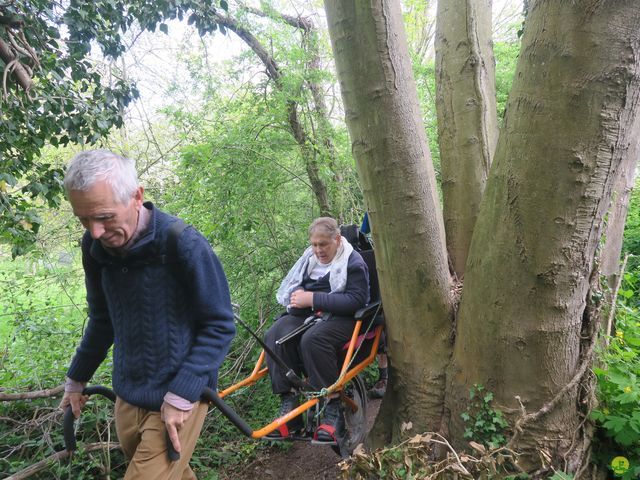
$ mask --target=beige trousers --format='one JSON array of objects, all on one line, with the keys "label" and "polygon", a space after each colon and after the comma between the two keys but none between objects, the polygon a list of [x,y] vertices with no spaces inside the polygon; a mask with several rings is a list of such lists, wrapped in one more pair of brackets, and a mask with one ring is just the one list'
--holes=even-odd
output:
[{"label": "beige trousers", "polygon": [[180,459],[174,462],[170,462],[167,455],[166,436],[166,429],[159,412],[149,411],[129,404],[118,397],[115,406],[116,432],[123,451],[129,462],[124,480],[197,480],[196,476],[188,464],[195,448],[196,442],[200,434],[208,408],[207,403],[200,403],[195,406],[193,411],[179,432],[179,436],[181,448]]}]

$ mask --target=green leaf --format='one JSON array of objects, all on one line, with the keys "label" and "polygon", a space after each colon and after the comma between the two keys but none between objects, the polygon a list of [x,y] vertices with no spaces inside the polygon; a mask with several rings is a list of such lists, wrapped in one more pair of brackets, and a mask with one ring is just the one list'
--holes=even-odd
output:
[{"label": "green leaf", "polygon": [[616,433],[621,432],[625,427],[627,423],[627,419],[621,417],[610,415],[607,421],[603,424],[604,428],[611,430]]},{"label": "green leaf", "polygon": [[553,476],[549,477],[549,480],[573,480],[574,478],[573,474],[569,474],[562,472],[555,472]]}]

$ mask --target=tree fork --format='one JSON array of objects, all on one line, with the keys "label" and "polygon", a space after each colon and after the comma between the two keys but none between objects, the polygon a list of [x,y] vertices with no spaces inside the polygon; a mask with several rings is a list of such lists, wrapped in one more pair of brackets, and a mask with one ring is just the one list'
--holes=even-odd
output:
[{"label": "tree fork", "polygon": [[575,450],[576,433],[583,423],[583,394],[579,383],[571,383],[590,350],[581,337],[591,325],[589,299],[590,280],[606,214],[617,179],[628,168],[629,152],[639,125],[640,89],[640,3],[631,0],[594,2],[586,9],[582,3],[541,0],[530,5],[522,48],[491,173],[472,239],[457,327],[454,360],[448,376],[447,406],[451,411],[451,435],[462,444],[464,427],[460,414],[468,409],[468,387],[479,382],[495,393],[494,402],[514,424],[519,407],[514,397],[518,396],[527,410],[538,412],[555,399],[560,386],[571,385],[546,413],[522,432],[517,443],[522,468],[531,473],[543,465],[538,452],[546,451],[555,459],[571,456],[567,473],[575,473],[584,454]]}]

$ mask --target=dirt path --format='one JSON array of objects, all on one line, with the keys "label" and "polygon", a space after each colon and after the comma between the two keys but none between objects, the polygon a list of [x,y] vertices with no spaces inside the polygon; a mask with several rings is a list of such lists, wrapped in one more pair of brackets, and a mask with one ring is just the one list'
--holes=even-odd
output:
[{"label": "dirt path", "polygon": [[[330,447],[314,445],[308,442],[294,442],[291,448],[286,451],[278,451],[274,449],[271,455],[261,458],[248,465],[243,471],[223,478],[227,480],[260,480],[264,479],[283,480],[334,480],[339,478],[340,472],[337,464],[342,460]],[[367,411],[367,419],[368,429],[372,427],[380,405],[381,400],[369,400]]]}]

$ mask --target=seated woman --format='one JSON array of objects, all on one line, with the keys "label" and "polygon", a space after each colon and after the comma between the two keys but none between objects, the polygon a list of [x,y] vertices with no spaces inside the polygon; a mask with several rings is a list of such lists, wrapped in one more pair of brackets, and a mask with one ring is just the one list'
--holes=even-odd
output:
[{"label": "seated woman", "polygon": [[[281,284],[277,294],[277,301],[287,308],[287,313],[281,316],[266,333],[264,342],[300,376],[299,366],[303,365],[309,384],[318,391],[335,383],[339,374],[338,355],[344,344],[350,340],[354,326],[354,313],[369,302],[369,276],[367,267],[363,259],[341,235],[337,222],[331,217],[320,217],[313,221],[309,229],[310,246],[292,268]],[[267,355],[267,363],[274,393],[281,395],[281,416],[298,407],[298,396],[279,365]],[[334,394],[325,407],[323,420],[315,435],[317,441],[335,442],[335,431],[340,429],[342,420],[338,395]],[[302,324],[309,316],[318,311],[328,315],[326,319],[317,323],[300,335],[279,345],[275,342]],[[272,439],[283,438],[302,428],[302,418],[298,417],[268,436]]]}]

